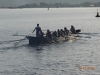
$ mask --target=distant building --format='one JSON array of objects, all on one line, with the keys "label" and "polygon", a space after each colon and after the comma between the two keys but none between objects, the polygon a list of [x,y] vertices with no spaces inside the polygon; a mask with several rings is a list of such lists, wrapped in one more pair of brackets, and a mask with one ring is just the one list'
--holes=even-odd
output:
[{"label": "distant building", "polygon": [[90,4],[90,7],[94,7],[94,4]]}]

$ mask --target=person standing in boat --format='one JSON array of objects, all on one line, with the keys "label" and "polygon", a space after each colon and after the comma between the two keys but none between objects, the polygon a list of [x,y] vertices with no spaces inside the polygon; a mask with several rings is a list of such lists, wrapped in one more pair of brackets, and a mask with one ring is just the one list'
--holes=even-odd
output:
[{"label": "person standing in boat", "polygon": [[39,37],[40,36],[40,32],[43,32],[41,30],[41,26],[40,28],[38,23],[36,28],[35,26],[35,28],[32,33],[36,30],[36,37]]},{"label": "person standing in boat", "polygon": [[70,30],[72,34],[76,34],[76,31],[74,26],[72,24]]}]

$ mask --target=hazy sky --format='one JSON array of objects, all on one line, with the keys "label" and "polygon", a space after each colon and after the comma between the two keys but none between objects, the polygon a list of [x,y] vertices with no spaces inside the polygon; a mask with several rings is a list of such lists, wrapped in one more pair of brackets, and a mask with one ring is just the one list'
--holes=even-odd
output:
[{"label": "hazy sky", "polygon": [[32,4],[33,3],[38,3],[42,2],[49,3],[64,3],[77,4],[75,3],[79,4],[77,3],[90,2],[96,2],[94,3],[99,2],[100,2],[100,0],[0,0],[0,6],[17,6],[30,3]]}]

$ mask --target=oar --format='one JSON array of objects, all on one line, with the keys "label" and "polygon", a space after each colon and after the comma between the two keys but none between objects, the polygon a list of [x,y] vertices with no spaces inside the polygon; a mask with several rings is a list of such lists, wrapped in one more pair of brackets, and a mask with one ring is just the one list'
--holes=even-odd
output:
[{"label": "oar", "polygon": [[31,33],[30,34],[26,36],[25,37],[25,38],[19,40],[19,42],[15,42],[14,46],[16,47],[18,44],[27,38],[27,36],[29,36]]},{"label": "oar", "polygon": [[90,35],[93,34],[99,34],[97,33],[77,33],[80,34]]},{"label": "oar", "polygon": [[[26,35],[20,35],[16,34],[18,35],[11,35],[14,36],[28,36]],[[35,34],[34,33],[34,35],[35,35]]]},{"label": "oar", "polygon": [[26,37],[23,39],[19,40],[19,42],[15,42],[14,46],[17,46],[21,41],[26,39]]},{"label": "oar", "polygon": [[[19,41],[19,40],[7,40],[7,41],[0,41],[0,44],[9,43],[11,42]],[[21,40],[21,39],[20,39]]]},{"label": "oar", "polygon": [[26,36],[28,35],[24,35],[14,34],[11,36]]}]

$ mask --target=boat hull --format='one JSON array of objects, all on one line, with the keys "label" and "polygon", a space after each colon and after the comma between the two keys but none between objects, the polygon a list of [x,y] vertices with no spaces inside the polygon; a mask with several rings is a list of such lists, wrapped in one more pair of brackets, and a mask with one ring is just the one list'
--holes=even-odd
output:
[{"label": "boat hull", "polygon": [[63,37],[54,37],[51,39],[44,37],[38,37],[28,36],[29,41],[29,45],[36,45],[49,43],[59,42],[66,41],[72,39],[76,39],[74,38],[78,35],[76,34],[72,34],[74,35],[71,35]]},{"label": "boat hull", "polygon": [[100,16],[96,15],[95,17],[100,17]]},{"label": "boat hull", "polygon": [[43,37],[36,37],[30,36],[28,37],[29,41],[29,45],[30,45],[37,44],[35,45],[39,44],[43,44],[48,42],[47,38]]}]

